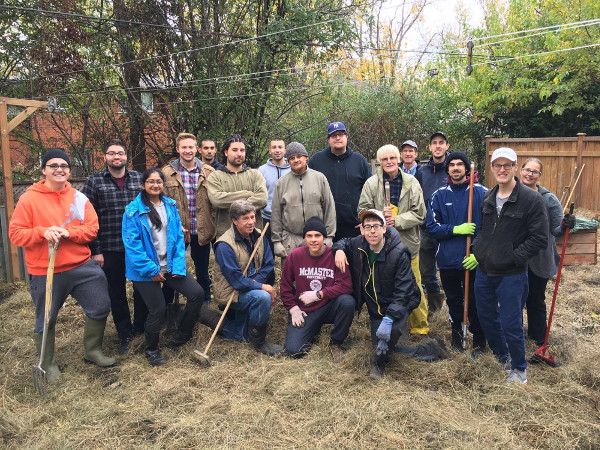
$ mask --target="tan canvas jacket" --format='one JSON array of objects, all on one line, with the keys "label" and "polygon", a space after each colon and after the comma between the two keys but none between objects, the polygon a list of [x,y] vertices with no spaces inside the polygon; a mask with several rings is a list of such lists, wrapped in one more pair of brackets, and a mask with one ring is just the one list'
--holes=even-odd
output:
[{"label": "tan canvas jacket", "polygon": [[[198,237],[198,241],[199,245],[207,245],[215,236],[215,211],[208,198],[207,187],[207,180],[209,175],[215,171],[209,164],[204,164],[196,157],[196,165],[201,166],[196,195],[196,214]],[[176,159],[165,166],[162,169],[166,179],[165,190],[165,194],[176,201],[183,228],[190,230],[190,219],[188,202],[183,183],[178,171],[180,160]]]}]

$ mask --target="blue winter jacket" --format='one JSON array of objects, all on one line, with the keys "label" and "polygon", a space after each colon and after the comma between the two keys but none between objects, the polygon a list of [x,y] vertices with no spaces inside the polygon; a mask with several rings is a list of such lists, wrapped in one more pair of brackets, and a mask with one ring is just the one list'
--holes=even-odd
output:
[{"label": "blue winter jacket", "polygon": [[[152,281],[151,278],[159,274],[160,268],[156,251],[154,246],[149,222],[147,215],[149,208],[142,203],[140,193],[126,208],[122,223],[122,235],[125,248],[126,270],[126,277],[133,281]],[[163,195],[162,200],[166,206],[167,220],[167,262],[168,272],[174,275],[186,276],[185,246],[181,223],[175,200]]]},{"label": "blue winter jacket", "polygon": [[[426,227],[430,236],[438,241],[438,246],[436,257],[439,269],[449,269],[464,270],[462,262],[466,254],[466,235],[453,235],[453,227],[467,222],[468,214],[469,183],[455,184],[451,182],[435,191],[431,196],[427,209]],[[487,188],[474,182],[473,189],[472,222],[476,224],[475,234],[473,238],[477,235],[481,221],[481,206]]]}]

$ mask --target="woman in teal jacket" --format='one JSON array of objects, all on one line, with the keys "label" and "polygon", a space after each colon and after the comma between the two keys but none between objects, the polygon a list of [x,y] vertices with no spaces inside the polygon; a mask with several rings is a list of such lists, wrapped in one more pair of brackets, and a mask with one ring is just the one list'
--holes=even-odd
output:
[{"label": "woman in teal jacket", "polygon": [[161,287],[162,282],[187,298],[187,303],[176,332],[171,337],[171,346],[178,346],[187,342],[192,336],[194,326],[197,321],[204,296],[204,290],[186,271],[184,238],[180,219],[175,201],[163,194],[165,178],[161,170],[155,168],[146,170],[142,176],[142,192],[126,207],[123,219],[122,233],[126,256],[126,277],[131,280],[140,293],[149,310],[148,318],[145,325],[146,347],[146,356],[152,366],[163,365],[167,361],[161,356],[158,344],[160,331],[165,312],[165,302]]}]

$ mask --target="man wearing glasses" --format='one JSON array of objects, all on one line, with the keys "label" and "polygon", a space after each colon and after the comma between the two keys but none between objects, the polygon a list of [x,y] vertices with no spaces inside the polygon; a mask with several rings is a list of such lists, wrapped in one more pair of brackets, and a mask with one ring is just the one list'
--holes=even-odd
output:
[{"label": "man wearing glasses", "polygon": [[366,302],[369,316],[372,343],[376,348],[371,361],[370,379],[377,379],[382,377],[389,359],[388,353],[389,349],[393,351],[412,311],[418,306],[421,300],[421,292],[417,284],[411,268],[411,256],[409,250],[401,241],[398,231],[392,226],[387,226],[383,212],[373,209],[362,211],[360,216],[362,237],[345,238],[335,243],[332,248],[335,255],[335,265],[344,273],[348,264],[352,278],[353,292],[358,312]]},{"label": "man wearing glasses", "polygon": [[44,358],[41,365],[46,372],[50,384],[57,381],[61,373],[55,359],[55,326],[58,313],[68,295],[72,295],[82,307],[85,313],[84,338],[85,360],[103,367],[112,366],[117,362],[101,352],[107,316],[110,311],[110,300],[107,289],[107,281],[97,261],[91,260],[89,244],[95,239],[98,231],[98,218],[94,209],[84,194],[72,188],[68,180],[70,173],[70,160],[67,154],[59,149],[51,149],[42,157],[42,180],[32,185],[19,199],[9,226],[9,237],[14,245],[24,247],[26,264],[30,279],[30,291],[35,308],[36,317],[33,338],[39,352],[41,348],[44,323],[46,280],[49,258],[49,245],[58,246],[54,269],[53,294]]},{"label": "man wearing glasses", "polygon": [[104,272],[107,279],[113,319],[119,338],[119,355],[128,352],[133,335],[144,334],[144,324],[147,318],[148,310],[137,289],[133,289],[134,311],[134,318],[132,323],[126,292],[125,263],[125,251],[121,232],[124,209],[139,193],[141,176],[139,172],[126,169],[128,161],[124,143],[115,138],[104,145],[103,151],[106,168],[93,174],[87,179],[82,191],[89,199],[98,216],[99,224],[98,236],[90,245],[92,259],[96,260]]},{"label": "man wearing glasses", "polygon": [[515,175],[517,168],[517,156],[513,149],[503,147],[494,151],[491,160],[492,173],[498,184],[486,193],[483,201],[480,231],[473,243],[471,255],[465,260],[464,267],[469,270],[477,268],[475,284],[476,302],[480,322],[491,349],[500,363],[510,364],[507,381],[525,383],[527,379],[522,311],[528,293],[527,267],[529,259],[546,247],[548,239],[548,218],[543,199],[539,193],[522,184]]}]

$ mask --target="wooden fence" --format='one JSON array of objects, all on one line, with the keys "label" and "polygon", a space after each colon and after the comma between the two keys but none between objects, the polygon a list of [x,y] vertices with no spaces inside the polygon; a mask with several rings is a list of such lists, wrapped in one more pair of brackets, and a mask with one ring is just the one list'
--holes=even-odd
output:
[{"label": "wooden fence", "polygon": [[[490,168],[490,159],[494,150],[501,147],[510,147],[517,153],[519,169],[527,158],[532,157],[538,158],[543,163],[543,173],[540,179],[540,184],[555,194],[560,199],[563,193],[570,183],[575,169],[585,164],[585,168],[572,199],[577,207],[593,211],[600,211],[600,136],[588,136],[584,133],[580,133],[575,137],[537,138],[498,138],[486,137],[486,170],[485,185],[490,188],[496,184]],[[520,171],[516,174],[520,176]]]}]

